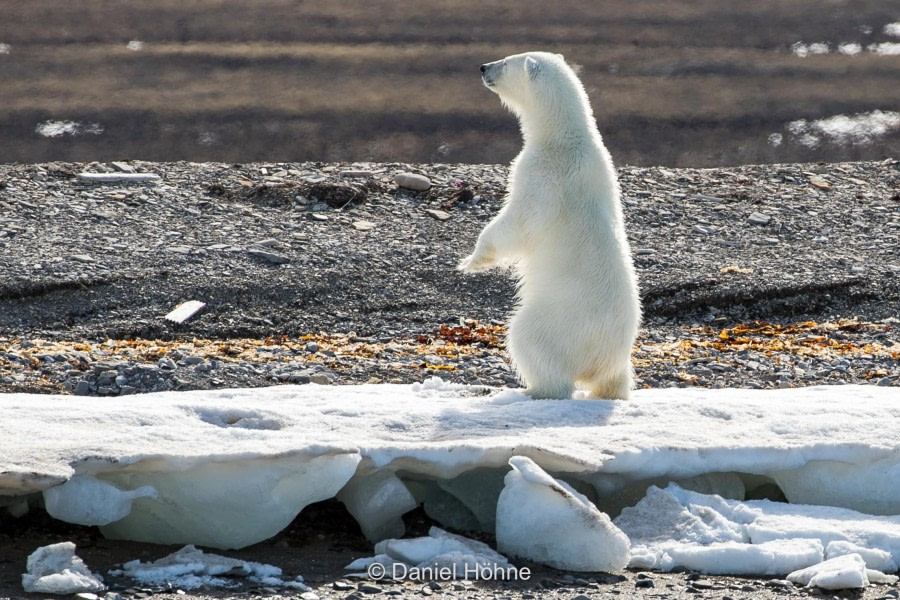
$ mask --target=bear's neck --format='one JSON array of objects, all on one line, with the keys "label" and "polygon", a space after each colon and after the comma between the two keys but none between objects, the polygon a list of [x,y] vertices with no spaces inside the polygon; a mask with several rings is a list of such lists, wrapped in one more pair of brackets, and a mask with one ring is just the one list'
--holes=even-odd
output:
[{"label": "bear's neck", "polygon": [[519,115],[520,125],[525,145],[536,145],[560,147],[574,146],[582,146],[598,135],[596,125],[589,106],[579,93],[566,97],[557,97],[550,101],[544,100],[540,105],[526,107]]}]

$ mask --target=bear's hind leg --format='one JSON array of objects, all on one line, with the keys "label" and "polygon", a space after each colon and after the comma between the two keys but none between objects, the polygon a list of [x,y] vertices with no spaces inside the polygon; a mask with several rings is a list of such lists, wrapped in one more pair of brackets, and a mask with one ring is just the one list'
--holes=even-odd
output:
[{"label": "bear's hind leg", "polygon": [[520,316],[511,321],[509,329],[508,348],[513,365],[527,386],[524,393],[535,399],[570,399],[574,391],[574,377],[565,367],[563,357],[564,348],[557,347],[559,337],[543,330],[539,323]]},{"label": "bear's hind leg", "polygon": [[617,376],[593,379],[589,384],[589,390],[591,397],[600,399],[619,400],[629,400],[631,396],[632,382],[632,374],[630,370],[620,372]]}]

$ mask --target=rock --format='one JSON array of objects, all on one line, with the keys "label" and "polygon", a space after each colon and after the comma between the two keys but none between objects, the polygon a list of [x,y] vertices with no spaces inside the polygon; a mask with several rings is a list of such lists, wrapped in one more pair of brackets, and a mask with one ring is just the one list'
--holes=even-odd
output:
[{"label": "rock", "polygon": [[405,172],[395,174],[394,181],[399,187],[416,191],[426,191],[431,187],[431,183],[430,179],[422,175]]},{"label": "rock", "polygon": [[328,221],[329,219],[327,215],[322,214],[318,212],[310,212],[309,215],[309,219],[315,221],[323,222],[324,221]]},{"label": "rock", "polygon": [[445,211],[436,209],[426,209],[425,213],[437,220],[441,221],[445,221],[451,218],[451,214]]},{"label": "rock", "polygon": [[160,179],[159,175],[147,173],[85,173],[77,174],[77,178],[80,182],[87,183],[104,183],[127,182],[131,183],[150,182],[156,181]]},{"label": "rock", "polygon": [[641,579],[637,580],[634,584],[635,588],[651,588],[655,587],[653,579],[646,578],[648,579]]},{"label": "rock", "polygon": [[763,226],[769,224],[771,220],[770,216],[757,212],[753,212],[748,218],[748,223],[755,225],[761,225]]},{"label": "rock", "polygon": [[362,221],[355,221],[352,225],[356,230],[363,231],[369,231],[375,228],[375,223],[369,221],[365,221],[361,220]]},{"label": "rock", "polygon": [[373,172],[369,170],[344,170],[339,173],[339,176],[345,178],[368,178],[373,176]]},{"label": "rock", "polygon": [[86,263],[91,263],[95,262],[95,259],[89,255],[84,254],[70,255],[70,259],[77,262]]},{"label": "rock", "polygon": [[320,373],[316,373],[309,376],[310,383],[322,385],[329,385],[333,382],[329,377],[324,374]]},{"label": "rock", "polygon": [[290,262],[289,258],[282,255],[258,249],[253,248],[246,251],[250,256],[264,260],[272,264],[284,264]]},{"label": "rock", "polygon": [[809,180],[810,185],[820,189],[827,190],[831,187],[829,183],[824,179],[820,177],[811,177]]},{"label": "rock", "polygon": [[357,590],[366,594],[377,594],[382,593],[383,589],[377,585],[366,583],[359,583]]},{"label": "rock", "polygon": [[162,369],[173,370],[177,368],[176,363],[171,359],[167,357],[163,357],[157,362],[157,366]]},{"label": "rock", "polygon": [[76,396],[77,395],[84,396],[89,395],[91,387],[88,381],[81,380],[77,384],[74,392]]},{"label": "rock", "polygon": [[705,235],[713,235],[716,231],[714,227],[710,226],[698,225],[694,225],[692,228],[692,233],[695,233]]}]

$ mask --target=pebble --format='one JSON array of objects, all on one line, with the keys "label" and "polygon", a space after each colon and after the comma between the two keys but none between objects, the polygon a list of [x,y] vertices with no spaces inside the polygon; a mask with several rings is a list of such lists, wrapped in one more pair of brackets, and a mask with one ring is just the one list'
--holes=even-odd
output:
[{"label": "pebble", "polygon": [[369,231],[375,228],[375,223],[368,221],[355,221],[352,225],[356,230],[363,231]]},{"label": "pebble", "polygon": [[771,220],[771,216],[756,212],[752,212],[748,219],[749,223],[756,225],[760,225],[764,226],[769,224]]},{"label": "pebble", "polygon": [[246,252],[251,256],[261,259],[269,263],[277,265],[289,263],[291,261],[288,257],[278,254],[258,249],[250,249]]},{"label": "pebble", "polygon": [[361,592],[367,594],[377,594],[382,593],[383,589],[376,585],[368,583],[363,582],[358,585],[357,589]]},{"label": "pebble", "polygon": [[430,180],[427,176],[405,172],[395,174],[394,181],[399,187],[416,191],[427,191],[432,185]]},{"label": "pebble", "polygon": [[451,218],[451,214],[445,211],[436,209],[426,209],[425,213],[439,221],[445,221]]}]

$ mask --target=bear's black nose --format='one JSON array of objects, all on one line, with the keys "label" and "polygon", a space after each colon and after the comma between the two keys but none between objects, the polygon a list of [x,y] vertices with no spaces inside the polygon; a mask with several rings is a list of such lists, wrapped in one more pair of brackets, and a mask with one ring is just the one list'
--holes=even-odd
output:
[{"label": "bear's black nose", "polygon": [[483,74],[486,70],[486,65],[481,65],[480,69]]}]

